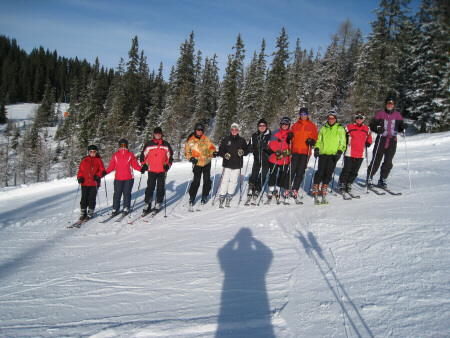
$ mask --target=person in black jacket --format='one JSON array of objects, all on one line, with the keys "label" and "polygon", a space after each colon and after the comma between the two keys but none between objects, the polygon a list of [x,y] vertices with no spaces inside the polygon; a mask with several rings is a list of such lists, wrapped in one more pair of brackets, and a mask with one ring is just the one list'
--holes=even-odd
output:
[{"label": "person in black jacket", "polygon": [[230,206],[231,199],[237,185],[240,172],[240,170],[243,166],[243,156],[246,156],[249,152],[247,143],[244,138],[239,136],[239,126],[236,122],[231,125],[231,134],[223,139],[219,147],[219,155],[223,158],[223,162],[222,166],[225,168],[223,172],[220,188],[219,196],[220,207],[222,207],[226,198],[226,206]]},{"label": "person in black jacket", "polygon": [[258,129],[252,136],[249,143],[249,152],[253,153],[254,158],[251,175],[249,179],[249,186],[247,196],[249,202],[252,197],[256,201],[263,187],[269,168],[269,155],[272,153],[268,146],[271,138],[271,131],[267,128],[267,124],[266,120],[262,119],[258,121]]}]

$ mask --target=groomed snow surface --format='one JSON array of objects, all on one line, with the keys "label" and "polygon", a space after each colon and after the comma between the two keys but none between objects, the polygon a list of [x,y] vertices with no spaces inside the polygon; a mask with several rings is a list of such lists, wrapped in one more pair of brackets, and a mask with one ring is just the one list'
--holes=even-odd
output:
[{"label": "groomed snow surface", "polygon": [[[106,177],[108,208],[103,184],[99,192],[101,214],[78,229],[68,229],[66,225],[77,217],[80,196],[75,178],[35,184],[0,190],[0,335],[6,337],[360,337],[448,337],[450,333],[449,251],[450,133],[407,137],[407,145],[412,185],[410,190],[404,139],[400,137],[392,171],[388,181],[390,189],[403,192],[402,196],[365,194],[363,188],[355,187],[359,200],[344,201],[340,196],[329,196],[329,205],[314,206],[311,198],[305,194],[304,205],[243,206],[237,191],[230,208],[222,209],[210,203],[201,211],[188,212],[184,194],[191,177],[191,163],[175,163],[167,176],[167,219],[164,210],[150,222],[138,221],[131,225],[126,222],[99,223],[111,209],[113,189],[113,173]],[[141,212],[147,176],[143,176],[141,186],[137,192],[140,175],[137,171],[132,199],[138,195],[133,219]],[[212,160],[216,188],[221,172],[221,161]],[[306,178],[308,189],[315,161],[311,159]],[[362,182],[366,162],[357,181]],[[247,177],[252,163],[251,157]]]}]

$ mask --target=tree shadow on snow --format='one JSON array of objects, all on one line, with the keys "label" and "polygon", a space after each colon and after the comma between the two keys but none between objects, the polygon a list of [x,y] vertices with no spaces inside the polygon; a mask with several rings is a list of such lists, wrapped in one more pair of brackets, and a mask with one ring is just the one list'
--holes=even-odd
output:
[{"label": "tree shadow on snow", "polygon": [[[300,241],[309,257],[314,261],[320,270],[326,283],[332,292],[344,315],[345,321],[349,325],[345,325],[346,331],[348,326],[352,329],[352,333],[346,332],[346,336],[351,336],[355,334],[359,337],[365,336],[367,334],[361,334],[361,325],[367,333],[370,337],[374,337],[361,315],[357,307],[351,300],[344,287],[340,282],[336,275],[332,266],[328,262],[321,248],[312,232],[308,232],[307,239],[299,230],[297,237]],[[332,279],[326,276],[331,272]],[[360,325],[355,322],[357,318],[361,324]],[[348,309],[346,308],[345,304],[349,304]],[[334,283],[337,287],[333,287]]]},{"label": "tree shadow on snow", "polygon": [[260,241],[254,238],[250,229],[244,227],[240,229],[238,233],[218,251],[218,257],[224,276],[223,287],[221,295],[221,304],[216,337],[275,337],[271,321],[271,314],[266,287],[265,277],[273,257],[272,251]]}]

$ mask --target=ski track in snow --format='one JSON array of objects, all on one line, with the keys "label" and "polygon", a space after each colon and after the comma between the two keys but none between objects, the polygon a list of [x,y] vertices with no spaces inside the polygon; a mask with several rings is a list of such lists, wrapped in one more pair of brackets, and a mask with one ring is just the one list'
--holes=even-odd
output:
[{"label": "ski track in snow", "polygon": [[[230,208],[218,209],[218,202],[211,208],[211,199],[201,211],[187,212],[186,184],[191,178],[191,163],[175,163],[167,178],[167,219],[163,210],[147,223],[140,220],[129,226],[127,222],[139,215],[143,206],[144,177],[133,214],[120,222],[99,223],[108,213],[103,187],[100,191],[102,216],[98,216],[78,229],[67,229],[68,222],[76,220],[79,197],[75,178],[10,188],[0,191],[0,236],[2,243],[0,250],[0,335],[11,337],[60,337],[64,336],[103,337],[393,337],[445,337],[450,335],[449,258],[449,236],[450,158],[447,154],[450,143],[450,133],[408,137],[408,151],[412,185],[410,190],[403,139],[399,140],[394,166],[388,182],[392,190],[404,192],[402,196],[365,194],[363,188],[354,188],[361,196],[360,200],[344,201],[341,196],[329,196],[330,205],[314,206],[312,199],[305,194],[301,205],[244,206],[237,191]],[[106,178],[110,199],[113,191],[113,176]],[[215,189],[221,172],[220,159],[216,169]],[[307,189],[311,178],[313,160],[306,175]],[[358,180],[365,175],[363,165]]]}]

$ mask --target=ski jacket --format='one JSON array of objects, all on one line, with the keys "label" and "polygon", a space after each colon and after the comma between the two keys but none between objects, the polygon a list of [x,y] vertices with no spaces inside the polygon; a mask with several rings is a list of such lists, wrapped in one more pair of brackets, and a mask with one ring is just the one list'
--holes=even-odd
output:
[{"label": "ski jacket", "polygon": [[188,161],[193,157],[197,159],[198,161],[196,165],[203,167],[211,162],[211,158],[213,157],[213,152],[215,152],[216,148],[210,140],[203,134],[199,139],[193,134],[188,140],[185,146],[185,155]]},{"label": "ski jacket", "polygon": [[370,132],[369,127],[363,124],[359,125],[355,123],[351,123],[346,127],[347,135],[347,146],[345,156],[355,158],[365,158],[366,147],[365,146],[366,142],[372,144],[372,138]]},{"label": "ski jacket", "polygon": [[144,148],[140,156],[141,165],[147,163],[149,168],[148,170],[149,172],[160,173],[165,172],[164,167],[165,164],[171,166],[173,161],[173,152],[171,147],[169,143],[161,138],[159,141],[154,138],[152,140],[147,142],[144,146]]},{"label": "ski jacket", "polygon": [[313,139],[317,142],[318,133],[316,125],[313,122],[312,123],[308,116],[307,120],[303,120],[302,121],[300,117],[297,122],[293,124],[293,125],[290,131],[294,133],[294,137],[292,143],[292,153],[305,154],[310,156],[312,152],[312,148],[311,146],[309,154],[308,153],[308,146],[305,141],[309,138]]},{"label": "ski jacket", "polygon": [[284,165],[282,164],[288,165],[290,162],[290,156],[287,156],[277,160],[276,156],[275,151],[279,150],[282,152],[285,150],[290,148],[290,144],[286,142],[287,135],[290,131],[289,129],[287,130],[282,130],[281,128],[274,134],[273,134],[270,142],[269,145],[270,150],[273,152],[269,158],[269,162],[279,165]]},{"label": "ski jacket", "polygon": [[79,166],[78,174],[77,175],[77,179],[83,177],[85,182],[80,185],[85,186],[95,186],[100,187],[100,182],[94,182],[94,175],[98,175],[101,179],[102,173],[105,169],[103,162],[101,159],[100,155],[97,154],[95,157],[87,156],[83,159]]},{"label": "ski jacket", "polygon": [[389,146],[389,142],[392,137],[397,142],[397,136],[400,125],[404,130],[404,124],[403,119],[401,115],[398,111],[390,111],[386,109],[377,113],[371,121],[369,125],[370,129],[374,132],[377,132],[377,126],[384,126],[385,132],[380,136],[386,138],[385,148],[387,149]]},{"label": "ski jacket", "polygon": [[344,152],[346,148],[346,132],[344,128],[337,122],[331,127],[328,122],[320,129],[318,136],[317,142],[314,148],[319,148],[319,154],[334,155],[336,154],[338,150]]},{"label": "ski jacket", "polygon": [[269,157],[272,152],[270,149],[264,149],[260,148],[260,146],[261,142],[265,142],[268,145],[271,139],[271,132],[268,128],[264,133],[260,133],[259,130],[252,134],[252,136],[249,142],[249,147],[252,146],[253,148],[254,163],[261,163],[261,157],[264,164],[269,162]]},{"label": "ski jacket", "polygon": [[108,167],[106,170],[107,174],[108,174],[115,170],[115,179],[122,181],[128,180],[134,178],[134,173],[133,169],[140,171],[141,167],[138,162],[134,154],[127,149],[121,149],[113,155],[110,162]]},{"label": "ski jacket", "polygon": [[[248,155],[249,152],[247,143],[244,138],[240,137],[239,135],[233,136],[234,135],[229,135],[222,140],[219,149],[219,154],[223,159],[222,167],[233,169],[239,169],[243,167],[243,157],[238,155],[238,152],[241,148],[244,152],[244,156]],[[227,152],[232,156],[228,161],[224,157]]]}]

